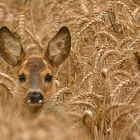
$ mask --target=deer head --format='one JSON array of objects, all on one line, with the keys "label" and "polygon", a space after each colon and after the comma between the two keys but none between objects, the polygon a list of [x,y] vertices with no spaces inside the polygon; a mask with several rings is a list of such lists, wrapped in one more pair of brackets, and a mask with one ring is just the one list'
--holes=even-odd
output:
[{"label": "deer head", "polygon": [[42,55],[37,54],[35,55],[27,55],[23,48],[21,43],[19,39],[15,37],[15,35],[6,27],[2,27],[0,30],[0,53],[4,60],[10,65],[14,67],[18,67],[18,73],[16,73],[19,92],[17,96],[18,97],[22,98],[28,105],[35,106],[39,106],[43,104],[44,103],[43,101],[55,94],[56,90],[54,79],[56,72],[56,71],[59,67],[66,59],[69,55],[71,46],[71,36],[69,31],[67,27],[62,27],[46,46]]}]

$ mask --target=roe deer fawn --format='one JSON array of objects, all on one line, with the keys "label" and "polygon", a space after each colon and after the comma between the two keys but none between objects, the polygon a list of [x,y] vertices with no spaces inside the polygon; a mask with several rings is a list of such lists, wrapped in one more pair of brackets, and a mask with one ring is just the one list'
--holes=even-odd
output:
[{"label": "roe deer fawn", "polygon": [[29,56],[28,52],[25,52],[19,39],[15,37],[15,35],[6,27],[1,27],[0,32],[0,53],[3,59],[10,65],[18,68],[18,74],[16,73],[17,77],[18,89],[18,93],[17,97],[19,97],[23,99],[24,103],[30,107],[32,107],[41,108],[45,101],[47,99],[51,97],[55,94],[56,90],[54,79],[54,77],[58,68],[66,59],[69,55],[71,46],[71,36],[68,28],[64,26],[57,33],[50,41],[44,51],[35,55],[36,54],[30,54]]}]

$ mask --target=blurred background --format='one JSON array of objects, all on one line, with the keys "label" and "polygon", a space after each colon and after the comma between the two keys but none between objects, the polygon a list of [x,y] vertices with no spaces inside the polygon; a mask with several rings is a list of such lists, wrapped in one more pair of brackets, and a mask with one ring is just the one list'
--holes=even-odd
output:
[{"label": "blurred background", "polygon": [[[68,127],[67,120],[57,121],[57,113],[53,116],[47,118],[41,117],[34,123],[27,120],[21,121],[19,118],[19,122],[14,120],[13,116],[18,116],[17,112],[9,111],[8,120],[4,115],[7,104],[9,97],[6,97],[6,102],[1,97],[2,110],[1,108],[0,131],[0,139],[9,140],[44,140],[48,139],[52,140],[61,139],[71,139],[71,128],[78,128],[78,134],[74,139],[81,140],[79,137],[83,132],[88,131],[87,135],[91,138],[81,137],[85,139],[102,140],[114,140],[118,139],[123,140],[140,140],[139,119],[140,108],[139,104],[140,90],[140,25],[140,0],[54,0],[0,0],[0,27],[7,26],[21,41],[25,51],[29,49],[34,49],[37,47],[41,49],[45,47],[51,39],[62,26],[67,26],[70,30],[72,37],[72,48],[70,56],[65,63],[60,69],[58,73],[58,91],[54,99],[54,103],[58,106],[63,106],[67,115],[71,118],[71,116],[79,120],[70,122],[70,127]],[[0,72],[9,75],[12,79],[17,78],[14,74],[14,69],[5,63],[1,57],[0,60]],[[2,94],[9,92],[10,87],[10,83],[4,79],[4,75],[1,75],[0,82]],[[86,127],[82,122],[83,116],[89,110],[90,114],[87,113],[90,121],[86,123]],[[87,130],[80,130],[83,126]],[[64,116],[63,111],[59,116]]]}]

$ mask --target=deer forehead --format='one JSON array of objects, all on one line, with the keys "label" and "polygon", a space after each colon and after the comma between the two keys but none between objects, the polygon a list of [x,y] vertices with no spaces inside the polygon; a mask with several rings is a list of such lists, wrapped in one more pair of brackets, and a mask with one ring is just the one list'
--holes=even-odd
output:
[{"label": "deer forehead", "polygon": [[50,73],[51,73],[51,67],[47,61],[41,57],[40,57],[32,56],[34,57],[30,57],[25,60],[21,66],[21,71],[25,71],[25,73],[41,72]]}]

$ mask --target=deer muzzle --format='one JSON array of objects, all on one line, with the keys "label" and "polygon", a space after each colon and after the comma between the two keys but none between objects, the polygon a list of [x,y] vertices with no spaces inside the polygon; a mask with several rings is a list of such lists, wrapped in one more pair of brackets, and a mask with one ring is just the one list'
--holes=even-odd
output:
[{"label": "deer muzzle", "polygon": [[44,98],[40,91],[33,91],[29,92],[26,98],[25,97],[26,102],[30,105],[41,105],[43,102]]}]

